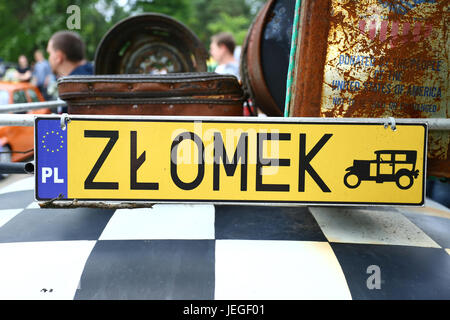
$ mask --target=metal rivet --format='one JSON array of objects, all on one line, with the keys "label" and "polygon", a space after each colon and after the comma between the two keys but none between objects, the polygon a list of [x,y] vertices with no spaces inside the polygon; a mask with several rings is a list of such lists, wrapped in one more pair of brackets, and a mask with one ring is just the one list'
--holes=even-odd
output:
[{"label": "metal rivet", "polygon": [[63,113],[61,116],[60,122],[60,126],[63,131],[65,131],[67,127],[67,123],[71,121],[67,113]]},{"label": "metal rivet", "polygon": [[390,126],[392,130],[392,131],[396,131],[396,122],[394,118],[392,117],[388,117],[388,120],[387,118],[385,124],[384,122],[384,127],[385,129],[389,127]]}]

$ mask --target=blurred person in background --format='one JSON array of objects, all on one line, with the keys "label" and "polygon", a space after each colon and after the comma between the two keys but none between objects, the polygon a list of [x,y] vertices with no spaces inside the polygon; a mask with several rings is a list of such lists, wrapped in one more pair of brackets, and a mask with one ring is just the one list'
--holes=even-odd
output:
[{"label": "blurred person in background", "polygon": [[49,96],[47,90],[50,80],[51,82],[52,72],[50,66],[47,60],[45,60],[44,56],[41,50],[35,50],[34,57],[36,62],[34,66],[33,73],[33,82],[38,88],[45,100],[49,100]]},{"label": "blurred person in background", "polygon": [[6,71],[6,67],[4,63],[2,58],[0,58],[0,77],[1,79],[4,75]]},{"label": "blurred person in background", "polygon": [[59,31],[52,35],[48,43],[47,50],[49,57],[49,63],[52,70],[56,75],[58,77],[72,75],[93,75],[93,66],[85,58],[85,45],[78,33],[70,31]]},{"label": "blurred person in background", "polygon": [[27,57],[24,55],[20,55],[18,59],[19,66],[16,70],[16,72],[15,76],[18,81],[24,81],[22,82],[30,81],[32,76],[31,68],[30,68]]},{"label": "blurred person in background", "polygon": [[239,69],[239,65],[234,55],[235,45],[236,47],[234,38],[231,33],[226,32],[222,32],[213,36],[211,39],[210,49],[210,53],[212,57],[218,64],[214,71],[215,72],[221,74],[231,74],[235,76],[240,80]]},{"label": "blurred person in background", "polygon": [[[59,31],[52,35],[47,46],[47,51],[49,55],[48,61],[52,70],[55,74],[58,77],[74,75],[93,75],[93,65],[87,61],[85,57],[85,44],[77,32],[69,31]],[[62,113],[67,113],[67,107],[63,107],[57,112]]]}]

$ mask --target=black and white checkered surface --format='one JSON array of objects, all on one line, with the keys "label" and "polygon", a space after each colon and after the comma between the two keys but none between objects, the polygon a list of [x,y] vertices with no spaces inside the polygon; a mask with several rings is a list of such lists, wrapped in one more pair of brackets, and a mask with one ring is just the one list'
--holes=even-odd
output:
[{"label": "black and white checkered surface", "polygon": [[[34,201],[34,177],[27,177],[0,190],[0,299],[158,299],[217,300],[340,299],[450,299],[450,210],[427,199],[425,208],[376,208],[274,207],[193,205],[156,205],[152,208],[127,210],[87,209],[41,209]],[[379,266],[381,281],[379,288],[368,289],[369,277],[373,276],[370,266]]]}]

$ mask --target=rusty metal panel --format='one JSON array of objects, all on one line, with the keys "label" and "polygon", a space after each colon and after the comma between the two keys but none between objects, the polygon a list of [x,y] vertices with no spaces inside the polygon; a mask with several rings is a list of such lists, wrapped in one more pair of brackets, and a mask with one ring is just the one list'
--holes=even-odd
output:
[{"label": "rusty metal panel", "polygon": [[[296,55],[295,86],[289,107],[293,116],[353,117],[442,118],[449,118],[448,68],[450,45],[449,35],[447,29],[450,21],[449,2],[441,0],[407,1],[381,0],[324,0],[314,1],[306,0],[302,2],[299,38],[299,47]],[[429,174],[450,177],[449,145],[450,135],[449,131],[436,131],[429,134],[428,163]]]}]

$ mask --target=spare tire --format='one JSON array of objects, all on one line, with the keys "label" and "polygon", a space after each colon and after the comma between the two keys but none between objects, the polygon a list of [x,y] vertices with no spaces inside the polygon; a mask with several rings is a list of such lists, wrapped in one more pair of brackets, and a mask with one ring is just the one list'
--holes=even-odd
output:
[{"label": "spare tire", "polygon": [[95,74],[101,75],[108,74],[156,74],[190,72],[207,72],[206,62],[208,58],[208,52],[195,34],[182,23],[168,16],[161,14],[147,13],[127,18],[119,22],[107,32],[98,45],[95,56]]}]

